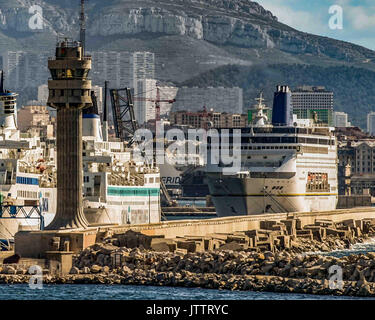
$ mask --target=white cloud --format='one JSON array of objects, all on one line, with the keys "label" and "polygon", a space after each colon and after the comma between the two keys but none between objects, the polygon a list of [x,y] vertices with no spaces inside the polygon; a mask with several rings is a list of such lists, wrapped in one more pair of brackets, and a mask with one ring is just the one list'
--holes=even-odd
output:
[{"label": "white cloud", "polygon": [[290,5],[287,5],[280,0],[255,0],[266,9],[270,11],[277,17],[279,21],[289,26],[301,31],[315,34],[320,33],[327,31],[328,22],[324,23],[324,18],[315,12],[315,13],[307,11],[295,10]]},{"label": "white cloud", "polygon": [[[301,31],[330,37],[358,44],[373,49],[375,48],[375,0],[287,0],[254,0],[278,17],[279,21],[296,29]],[[330,19],[329,9],[331,5],[340,5],[343,9],[343,30],[331,30],[329,27],[329,17]]]},{"label": "white cloud", "polygon": [[344,17],[346,16],[351,24],[352,27],[357,30],[365,30],[370,29],[375,27],[375,7],[366,8],[359,6],[354,7],[352,6],[347,6],[345,7],[344,8]]}]

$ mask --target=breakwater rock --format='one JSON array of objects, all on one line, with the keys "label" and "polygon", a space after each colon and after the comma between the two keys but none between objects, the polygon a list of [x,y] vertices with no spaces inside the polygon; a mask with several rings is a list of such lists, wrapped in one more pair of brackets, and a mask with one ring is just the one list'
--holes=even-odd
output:
[{"label": "breakwater rock", "polygon": [[146,250],[122,248],[110,254],[120,255],[125,258],[122,266],[114,266],[113,264],[103,265],[101,256],[103,251],[98,246],[85,250],[75,262],[73,274],[97,274],[101,273],[130,274],[140,272],[161,273],[170,272],[174,274],[202,274],[243,275],[264,275],[302,279],[306,278],[320,280],[329,279],[331,267],[339,267],[342,271],[342,281],[366,281],[375,283],[375,253],[370,252],[366,254],[350,255],[341,258],[317,254],[306,255],[286,252],[274,253],[268,251],[263,253],[227,250],[218,252],[190,253],[183,256],[173,253],[163,253],[151,252]]},{"label": "breakwater rock", "polygon": [[299,253],[314,251],[319,251],[328,252],[332,250],[349,248],[351,244],[362,242],[369,237],[375,236],[375,219],[366,219],[360,220],[350,219],[339,222],[335,222],[325,219],[316,219],[313,224],[303,225],[300,219],[291,218],[279,221],[268,220],[260,222],[259,228],[229,233],[208,233],[203,236],[195,236],[189,235],[167,239],[162,236],[150,236],[130,230],[124,233],[115,234],[103,233],[99,241],[115,248],[115,247],[140,248],[161,252],[173,252],[181,254],[219,250],[250,251],[258,251],[256,252],[269,251],[274,252],[285,251]]},{"label": "breakwater rock", "polygon": [[[266,221],[261,223],[261,229],[244,231],[240,233],[228,234],[213,234],[206,237],[188,237],[172,239],[165,239],[161,237],[152,237],[132,231],[121,234],[104,234],[99,243],[85,249],[75,256],[69,275],[62,276],[50,274],[47,270],[43,270],[43,284],[115,284],[195,287],[214,289],[268,291],[275,292],[284,292],[362,296],[375,296],[375,252],[337,257],[311,251],[325,251],[348,248],[352,243],[361,242],[374,236],[375,220],[347,220],[339,223],[325,220],[316,220],[314,224],[301,227],[297,219],[282,222]],[[2,265],[0,269],[0,283],[28,283],[31,276],[26,269],[16,265]]]},{"label": "breakwater rock", "polygon": [[[200,288],[226,290],[244,290],[275,292],[286,293],[297,293],[327,295],[343,295],[368,297],[375,296],[375,282],[368,282],[362,278],[356,281],[345,280],[337,287],[332,288],[328,279],[300,278],[294,278],[266,275],[244,275],[228,274],[206,273],[195,273],[183,270],[179,272],[158,272],[154,270],[149,270],[121,268],[122,269],[94,274],[78,274],[63,276],[57,276],[45,275],[43,278],[43,284],[94,284],[117,285],[146,285]],[[0,284],[18,284],[30,282],[30,275],[0,275]]]}]

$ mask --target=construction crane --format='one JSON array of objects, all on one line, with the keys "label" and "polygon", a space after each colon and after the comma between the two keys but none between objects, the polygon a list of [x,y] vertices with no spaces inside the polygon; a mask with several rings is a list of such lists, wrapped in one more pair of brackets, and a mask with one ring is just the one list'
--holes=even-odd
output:
[{"label": "construction crane", "polygon": [[134,101],[145,101],[154,102],[155,104],[155,121],[160,121],[160,103],[167,103],[172,104],[177,101],[175,100],[177,99],[160,99],[160,90],[158,86],[156,90],[156,98],[154,99],[150,98],[136,97],[135,96]]}]

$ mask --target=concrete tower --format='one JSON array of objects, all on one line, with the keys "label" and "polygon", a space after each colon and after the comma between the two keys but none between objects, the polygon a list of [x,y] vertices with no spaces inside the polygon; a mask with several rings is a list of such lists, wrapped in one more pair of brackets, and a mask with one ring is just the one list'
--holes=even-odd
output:
[{"label": "concrete tower", "polygon": [[48,105],[57,109],[57,211],[54,219],[46,229],[52,230],[82,228],[86,228],[88,223],[83,213],[82,200],[82,186],[83,182],[82,173],[82,109],[92,106],[91,89],[91,82],[88,78],[88,74],[91,68],[91,57],[85,56],[80,42],[74,42],[67,39],[58,43],[56,50],[56,56],[54,60],[48,60],[48,66],[53,79],[48,81],[49,92]]}]

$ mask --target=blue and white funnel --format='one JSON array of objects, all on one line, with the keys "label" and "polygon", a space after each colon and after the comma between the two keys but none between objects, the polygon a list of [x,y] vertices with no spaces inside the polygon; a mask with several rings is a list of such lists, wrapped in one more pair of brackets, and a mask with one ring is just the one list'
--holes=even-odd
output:
[{"label": "blue and white funnel", "polygon": [[92,95],[93,101],[93,107],[88,108],[83,110],[82,119],[83,123],[82,124],[82,134],[84,139],[87,138],[102,142],[103,140],[102,129],[100,117],[98,113],[96,102],[96,97]]},{"label": "blue and white funnel", "polygon": [[1,71],[0,88],[0,126],[2,129],[17,130],[17,112],[16,99],[18,95],[7,90],[4,90],[4,73],[5,72]]}]

